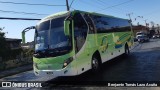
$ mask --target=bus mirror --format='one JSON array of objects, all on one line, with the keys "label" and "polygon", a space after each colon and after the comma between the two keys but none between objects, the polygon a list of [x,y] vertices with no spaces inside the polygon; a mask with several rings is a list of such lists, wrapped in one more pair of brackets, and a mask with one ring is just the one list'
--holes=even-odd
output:
[{"label": "bus mirror", "polygon": [[26,32],[32,29],[35,29],[35,26],[30,26],[32,27],[29,27],[23,30],[22,33],[22,42],[24,45],[25,41],[25,32]]},{"label": "bus mirror", "polygon": [[64,34],[67,36],[69,36],[70,32],[69,31],[69,27],[70,21],[66,20],[64,22]]},{"label": "bus mirror", "polygon": [[22,42],[24,45],[25,41],[25,33],[26,32],[22,31]]}]

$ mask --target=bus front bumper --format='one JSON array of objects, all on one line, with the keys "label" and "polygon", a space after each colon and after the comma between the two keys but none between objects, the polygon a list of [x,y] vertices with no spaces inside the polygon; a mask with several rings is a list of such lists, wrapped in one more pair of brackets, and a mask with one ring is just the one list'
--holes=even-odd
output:
[{"label": "bus front bumper", "polygon": [[45,76],[46,77],[50,77],[55,78],[61,76],[71,76],[76,75],[76,71],[71,70],[67,68],[62,69],[58,70],[39,70],[34,67],[34,72],[36,76],[40,76],[41,77]]}]

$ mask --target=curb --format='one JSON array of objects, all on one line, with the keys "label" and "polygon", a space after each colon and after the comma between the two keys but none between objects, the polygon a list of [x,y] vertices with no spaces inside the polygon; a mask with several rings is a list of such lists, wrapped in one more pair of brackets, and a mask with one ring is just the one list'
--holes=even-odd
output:
[{"label": "curb", "polygon": [[15,68],[3,71],[0,72],[0,79],[1,79],[8,76],[14,75],[19,73],[28,71],[33,70],[33,65],[31,64],[27,65],[26,65]]},{"label": "curb", "polygon": [[133,48],[130,48],[131,51],[140,44],[138,42],[134,42],[134,46],[131,47]]}]

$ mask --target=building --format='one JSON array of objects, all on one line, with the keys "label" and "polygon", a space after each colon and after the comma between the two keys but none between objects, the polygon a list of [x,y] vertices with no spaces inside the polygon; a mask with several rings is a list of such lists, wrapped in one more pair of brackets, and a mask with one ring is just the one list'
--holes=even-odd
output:
[{"label": "building", "polygon": [[6,41],[8,45],[12,50],[15,49],[20,49],[21,47],[21,45],[22,39],[16,39],[10,38],[6,38]]},{"label": "building", "polygon": [[21,47],[24,49],[34,49],[34,41],[30,42],[28,42],[24,44],[21,44]]},{"label": "building", "polygon": [[154,30],[155,30],[155,34],[160,34],[160,27],[155,27]]},{"label": "building", "polygon": [[149,28],[145,26],[139,25],[137,26],[132,26],[133,32],[135,37],[136,35],[136,33],[141,31],[147,33],[145,34],[149,34]]}]

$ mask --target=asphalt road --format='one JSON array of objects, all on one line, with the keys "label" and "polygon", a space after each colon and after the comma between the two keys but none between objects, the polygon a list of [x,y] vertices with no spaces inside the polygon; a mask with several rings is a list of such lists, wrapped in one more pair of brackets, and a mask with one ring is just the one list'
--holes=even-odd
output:
[{"label": "asphalt road", "polygon": [[136,45],[135,48],[132,49],[129,57],[125,58],[121,56],[111,60],[103,64],[101,70],[96,74],[90,73],[92,72],[87,72],[81,75],[73,77],[62,77],[58,79],[64,78],[64,80],[68,80],[75,81],[79,80],[90,81],[160,81],[160,40],[158,39],[153,39],[155,40],[150,40],[150,42],[142,43]]},{"label": "asphalt road", "polygon": [[[160,40],[158,39],[152,39],[154,40],[150,40],[150,42],[140,43],[136,45],[135,46],[131,51],[131,53],[129,57],[127,58],[125,58],[121,56],[107,62],[103,64],[101,69],[98,73],[94,74],[89,71],[78,76],[68,77],[60,77],[53,80],[50,81],[52,82],[64,82],[68,83],[72,82],[73,86],[77,84],[77,82],[79,86],[79,80],[83,85],[83,83],[87,82],[92,82],[96,84],[103,83],[101,82],[122,81],[148,81],[146,82],[153,81],[160,81]],[[56,86],[52,83],[48,83],[47,82],[46,87],[51,88]],[[61,86],[57,86],[55,87],[59,87]],[[92,87],[91,89],[93,89]]]},{"label": "asphalt road", "polygon": [[[131,51],[131,53],[129,57],[127,58],[125,58],[121,56],[107,62],[103,64],[101,69],[98,73],[94,74],[89,71],[77,76],[67,77],[61,77],[51,80],[49,79],[52,79],[48,77],[48,79],[42,77],[38,77],[34,76],[33,71],[30,71],[15,75],[0,79],[0,81],[41,81],[45,80],[46,81],[50,80],[52,82],[57,82],[55,81],[62,82],[67,82],[69,81],[76,84],[77,81],[86,82],[98,82],[117,81],[160,81],[160,39],[154,39],[149,42],[137,44],[135,46]],[[47,88],[51,88],[55,87],[55,84],[49,83],[47,83],[43,85]],[[60,86],[56,86],[57,88],[61,88]],[[75,88],[71,88],[69,89],[73,89]]]}]

